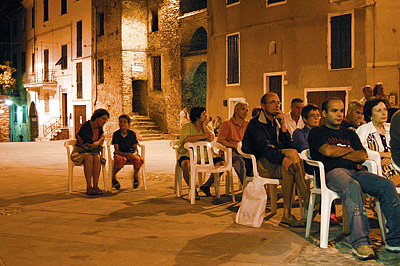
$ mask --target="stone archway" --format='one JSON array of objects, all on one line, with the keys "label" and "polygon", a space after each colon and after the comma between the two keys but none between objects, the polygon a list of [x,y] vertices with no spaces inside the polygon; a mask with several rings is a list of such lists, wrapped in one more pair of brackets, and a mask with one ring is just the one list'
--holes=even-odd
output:
[{"label": "stone archway", "polygon": [[182,102],[183,106],[187,106],[190,108],[197,105],[206,107],[207,80],[207,62],[203,61],[204,62],[197,62],[191,65],[184,78],[182,84]]}]

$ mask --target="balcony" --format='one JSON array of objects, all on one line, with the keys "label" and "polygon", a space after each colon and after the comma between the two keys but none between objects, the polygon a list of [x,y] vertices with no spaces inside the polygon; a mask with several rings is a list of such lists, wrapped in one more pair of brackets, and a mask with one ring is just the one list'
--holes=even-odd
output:
[{"label": "balcony", "polygon": [[39,70],[34,72],[29,73],[25,73],[23,80],[24,87],[29,91],[33,91],[39,93],[42,91],[46,92],[55,93],[56,93],[57,89],[57,87],[56,70],[49,70],[47,71],[43,70]]}]

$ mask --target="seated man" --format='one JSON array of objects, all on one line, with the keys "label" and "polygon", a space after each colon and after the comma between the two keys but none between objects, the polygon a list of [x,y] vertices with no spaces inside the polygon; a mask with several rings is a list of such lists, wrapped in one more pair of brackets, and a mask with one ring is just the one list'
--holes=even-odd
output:
[{"label": "seated man", "polygon": [[392,155],[392,161],[397,169],[400,169],[400,111],[397,111],[392,117],[391,121],[390,134],[391,139],[390,142],[391,149]]},{"label": "seated man", "polygon": [[386,226],[389,230],[386,236],[386,250],[392,252],[400,252],[400,226],[398,222],[400,219],[400,202],[393,183],[389,180],[377,175],[364,171],[358,170],[357,164],[364,162],[367,158],[367,153],[355,132],[340,126],[344,115],[344,103],[338,98],[329,98],[322,103],[322,114],[325,118],[325,122],[323,126],[319,126],[312,129],[309,134],[309,141],[311,157],[316,160],[322,161],[325,167],[326,175],[326,181],[328,188],[336,192],[341,198],[349,220],[351,234],[349,238],[351,244],[353,248],[352,251],[358,258],[363,260],[375,258],[375,254],[370,245],[369,238],[369,224],[363,201],[363,192],[375,197],[380,201],[384,214],[387,220]]},{"label": "seated man", "polygon": [[356,131],[359,126],[363,123],[363,105],[358,101],[354,100],[349,103],[348,107],[347,114],[344,118],[341,124],[342,127],[348,128],[354,131]]},{"label": "seated man", "polygon": [[295,129],[304,127],[304,123],[302,118],[301,115],[302,108],[304,107],[304,102],[302,99],[298,98],[293,98],[295,99],[292,99],[290,108],[292,110],[285,114],[284,119],[285,119],[286,127],[292,137],[292,135]]},{"label": "seated man", "polygon": [[242,141],[246,129],[249,122],[245,119],[247,116],[249,110],[249,106],[247,102],[238,102],[235,106],[233,115],[228,121],[224,121],[220,127],[218,137],[216,141],[229,148],[232,148],[232,163],[235,170],[241,182],[243,183],[245,171],[245,166],[243,158],[236,150],[238,142]]},{"label": "seated man", "polygon": [[281,224],[297,227],[301,227],[305,225],[297,220],[295,216],[291,214],[291,206],[294,182],[296,182],[306,206],[308,206],[310,193],[306,186],[304,179],[304,172],[301,167],[299,155],[293,147],[290,134],[285,126],[284,115],[280,108],[281,103],[277,94],[271,92],[264,95],[261,99],[261,112],[250,121],[243,138],[243,151],[246,153],[254,154],[257,160],[258,170],[261,176],[271,178],[282,178],[282,184],[284,207],[283,218]]},{"label": "seated man", "polygon": [[[207,141],[211,142],[214,138],[211,128],[207,127],[209,120],[204,107],[195,106],[191,109],[190,114],[190,118],[191,122],[187,123],[182,126],[180,137],[180,144],[178,150],[178,165],[182,168],[184,181],[189,185],[190,173],[190,158],[189,151],[183,145],[188,142]],[[211,186],[214,182],[214,177],[212,173],[210,177],[206,183],[201,186],[200,189],[206,196],[211,196],[210,189]],[[221,157],[219,157],[215,154],[213,159],[214,165],[218,166],[226,164]],[[200,198],[196,190],[195,195],[197,199],[201,199]]]},{"label": "seated man", "polygon": [[117,189],[120,189],[120,184],[116,178],[116,174],[128,163],[133,164],[134,168],[133,181],[133,188],[138,188],[139,184],[138,174],[140,169],[144,162],[144,161],[137,152],[137,147],[138,143],[137,138],[135,132],[129,129],[130,125],[130,117],[127,115],[121,115],[119,118],[119,125],[120,129],[114,132],[112,139],[112,143],[115,149],[114,154],[114,167],[112,171],[112,186]]}]

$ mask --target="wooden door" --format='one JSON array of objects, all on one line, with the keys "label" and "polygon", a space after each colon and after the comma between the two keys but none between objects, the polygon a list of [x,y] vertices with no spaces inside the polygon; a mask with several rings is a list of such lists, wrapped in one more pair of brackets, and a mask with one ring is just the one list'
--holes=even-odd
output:
[{"label": "wooden door", "polygon": [[74,118],[75,136],[78,133],[81,127],[86,121],[86,105],[74,105]]},{"label": "wooden door", "polygon": [[[312,103],[317,105],[320,109],[320,110],[322,114],[322,103],[327,99],[332,97],[336,97],[340,98],[343,102],[345,106],[345,110],[346,108],[346,93],[348,92],[341,90],[343,91],[317,91],[307,92],[307,103]],[[323,116],[320,122],[321,126],[324,122]]]},{"label": "wooden door", "polygon": [[62,93],[62,125],[65,127],[69,126],[68,125],[68,118],[67,101],[68,103],[67,99],[67,95],[66,93]]}]

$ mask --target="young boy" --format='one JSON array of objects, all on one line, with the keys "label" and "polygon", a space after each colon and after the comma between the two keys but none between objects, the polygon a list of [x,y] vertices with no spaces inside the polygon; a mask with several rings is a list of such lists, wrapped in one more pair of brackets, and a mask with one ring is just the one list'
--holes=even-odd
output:
[{"label": "young boy", "polygon": [[116,179],[116,175],[127,163],[134,164],[133,188],[137,188],[139,186],[138,173],[140,169],[144,162],[143,158],[140,157],[137,152],[137,145],[138,143],[135,132],[129,130],[130,124],[130,119],[128,115],[121,115],[119,118],[119,125],[120,129],[113,133],[112,143],[115,149],[114,156],[114,166],[112,174],[112,186],[117,189],[120,189],[120,183]]}]

